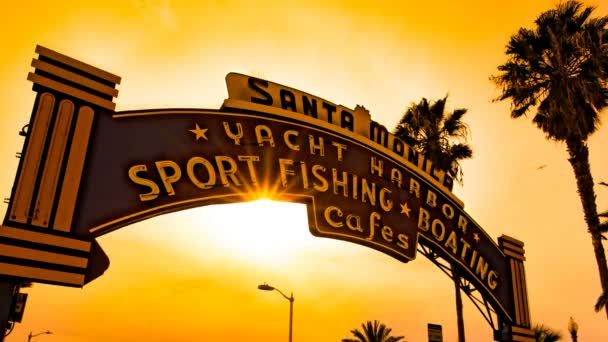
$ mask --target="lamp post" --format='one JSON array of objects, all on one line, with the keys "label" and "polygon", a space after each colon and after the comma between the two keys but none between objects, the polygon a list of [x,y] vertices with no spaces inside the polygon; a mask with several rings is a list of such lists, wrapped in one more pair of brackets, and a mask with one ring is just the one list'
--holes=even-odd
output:
[{"label": "lamp post", "polygon": [[577,337],[578,325],[571,316],[568,322],[568,331],[570,332],[571,336],[573,342],[577,342]]},{"label": "lamp post", "polygon": [[29,335],[28,336],[28,342],[30,342],[32,338],[40,335],[47,334],[52,334],[52,332],[47,330],[47,331],[42,332],[34,334],[30,331]]},{"label": "lamp post", "polygon": [[289,342],[292,342],[292,331],[293,311],[293,307],[294,297],[292,292],[288,298],[283,292],[278,289],[271,286],[265,283],[257,286],[259,290],[270,291],[275,290],[279,292],[282,296],[290,302],[290,306],[289,327]]}]

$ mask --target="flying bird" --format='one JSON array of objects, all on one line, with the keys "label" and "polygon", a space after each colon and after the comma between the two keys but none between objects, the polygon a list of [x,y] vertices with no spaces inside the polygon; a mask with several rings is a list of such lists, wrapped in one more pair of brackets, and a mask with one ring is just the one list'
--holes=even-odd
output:
[{"label": "flying bird", "polygon": [[538,167],[537,166],[537,170],[541,170],[547,167],[547,166],[548,165],[544,164],[542,165]]}]

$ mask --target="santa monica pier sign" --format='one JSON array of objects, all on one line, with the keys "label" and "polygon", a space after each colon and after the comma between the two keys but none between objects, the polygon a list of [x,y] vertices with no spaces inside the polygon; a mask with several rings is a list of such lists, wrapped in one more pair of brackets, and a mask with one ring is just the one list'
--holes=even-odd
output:
[{"label": "santa monica pier sign", "polygon": [[414,259],[419,248],[432,258],[445,260],[453,273],[466,280],[468,288],[478,291],[487,307],[499,319],[494,326],[496,339],[526,341],[531,335],[523,262],[524,256],[523,243],[503,235],[496,243],[463,209],[463,204],[451,191],[453,179],[372,119],[368,111],[359,106],[353,110],[295,89],[246,75],[229,73],[226,78],[229,96],[219,110],[195,109],[159,109],[116,112],[113,100],[118,94],[119,77],[38,45],[32,64],[34,71],[27,76],[37,94],[29,125],[22,130],[25,141],[7,212],[0,233],[0,274],[6,282],[24,280],[79,287],[101,275],[110,265],[95,238],[130,224],[162,214],[204,205],[250,201],[261,197],[306,204],[311,234],[316,236],[345,240],[372,248],[406,262]]}]

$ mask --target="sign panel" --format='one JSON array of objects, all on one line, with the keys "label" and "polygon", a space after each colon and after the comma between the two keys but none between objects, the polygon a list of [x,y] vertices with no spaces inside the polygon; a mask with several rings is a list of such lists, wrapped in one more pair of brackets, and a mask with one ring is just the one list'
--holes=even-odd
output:
[{"label": "sign panel", "polygon": [[442,326],[437,324],[433,324],[429,323],[430,324],[427,324],[428,337],[428,341],[431,342],[443,342],[442,331]]},{"label": "sign panel", "polygon": [[263,197],[308,204],[310,230],[314,235],[351,241],[376,249],[403,261],[413,260],[418,240],[460,268],[484,294],[495,299],[496,303],[504,303],[508,295],[506,262],[498,247],[452,198],[439,190],[426,175],[406,163],[390,150],[346,130],[316,119],[282,110],[265,108],[265,112],[239,109],[209,110],[161,110],[114,113],[105,112],[96,117],[87,164],[84,170],[79,199],[75,210],[73,231],[99,236],[129,224],[157,215],[201,205],[247,201]]},{"label": "sign panel", "polygon": [[37,95],[8,211],[0,231],[0,274],[62,285],[81,286],[101,275],[110,264],[95,238],[135,222],[166,213],[209,204],[242,202],[263,198],[307,204],[310,232],[316,236],[345,240],[370,247],[406,262],[415,258],[418,243],[424,245],[450,262],[483,296],[504,320],[510,321],[513,314],[524,327],[529,317],[523,270],[523,242],[504,238],[500,248],[463,209],[463,203],[451,193],[449,177],[373,120],[362,106],[352,110],[298,90],[249,76],[231,73],[226,77],[229,96],[220,110],[188,109],[162,109],[115,112],[112,100],[119,92],[114,88],[120,81],[119,77],[42,47],[38,47],[39,58],[31,62],[36,70],[29,76]]},{"label": "sign panel", "polygon": [[284,116],[188,110],[169,110],[122,113],[100,117],[96,124],[91,152],[92,157],[85,170],[82,194],[75,218],[75,230],[87,230],[97,236],[150,216],[200,205],[248,201],[264,197],[278,200],[304,203],[308,205],[311,232],[318,236],[331,237],[360,243],[387,253],[405,262],[415,257],[418,233],[414,221],[408,220],[403,210],[409,197],[407,188],[396,185],[417,177],[402,167],[388,161],[387,157],[359,141],[353,135],[338,133],[328,124],[297,119],[292,115]]},{"label": "sign panel", "polygon": [[[226,77],[229,98],[224,102],[224,107],[249,109],[253,105],[277,108],[294,113],[298,113],[321,120],[362,136],[387,148],[396,154],[401,161],[408,163],[419,171],[427,174],[428,178],[439,188],[450,194],[453,186],[453,179],[445,171],[437,169],[424,155],[418,153],[392,134],[382,125],[372,120],[369,112],[363,106],[358,106],[353,110],[318,97],[280,84],[237,73],[229,73]],[[458,198],[452,197],[458,202]]]}]

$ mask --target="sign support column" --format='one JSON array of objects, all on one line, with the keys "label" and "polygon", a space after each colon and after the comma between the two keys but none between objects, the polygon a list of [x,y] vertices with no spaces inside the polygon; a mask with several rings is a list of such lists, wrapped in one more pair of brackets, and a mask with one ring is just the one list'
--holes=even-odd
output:
[{"label": "sign support column", "polygon": [[524,243],[509,236],[503,235],[498,238],[499,246],[505,255],[507,261],[510,266],[510,286],[513,302],[513,311],[511,315],[513,318],[513,323],[509,325],[507,322],[501,322],[503,329],[499,334],[499,341],[506,342],[535,342],[534,333],[531,329],[531,322],[526,282],[524,264],[525,258]]},{"label": "sign support column", "polygon": [[22,281],[32,281],[79,287],[102,274],[107,267],[92,275],[89,266],[92,256],[107,264],[107,257],[100,250],[90,234],[78,234],[72,231],[72,223],[95,112],[103,110],[113,112],[115,107],[113,100],[118,94],[116,87],[120,82],[120,77],[41,46],[36,46],[38,57],[32,60],[31,65],[35,70],[28,74],[28,80],[34,83],[33,89],[37,94],[29,124],[21,133],[26,138],[20,157],[20,162],[5,219],[0,227],[0,258],[0,273],[3,277],[0,281],[0,341],[4,341],[5,333],[15,321],[15,303]]}]

